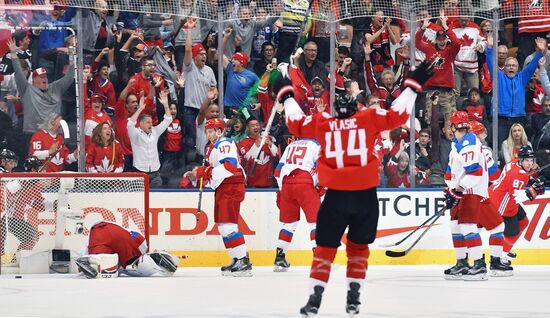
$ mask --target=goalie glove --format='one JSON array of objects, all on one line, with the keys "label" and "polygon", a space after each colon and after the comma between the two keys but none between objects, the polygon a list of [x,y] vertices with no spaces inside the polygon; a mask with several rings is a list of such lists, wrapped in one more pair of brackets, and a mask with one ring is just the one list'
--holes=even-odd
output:
[{"label": "goalie glove", "polygon": [[433,74],[433,68],[435,63],[433,61],[429,62],[424,60],[414,71],[410,72],[407,78],[405,79],[404,84],[407,87],[409,87],[418,93],[422,92],[422,87],[428,80]]},{"label": "goalie glove", "polygon": [[445,206],[446,209],[451,209],[457,206],[458,206],[459,203],[463,196],[462,192],[457,191],[453,189],[444,188]]},{"label": "goalie glove", "polygon": [[541,195],[545,193],[545,189],[544,184],[539,178],[533,178],[529,181],[528,186],[525,191],[528,199],[531,201],[535,200],[538,195]]},{"label": "goalie glove", "polygon": [[197,168],[196,176],[197,174],[197,180],[201,179],[201,178],[206,182],[210,180],[212,176],[212,172],[213,168],[209,166],[201,166]]}]

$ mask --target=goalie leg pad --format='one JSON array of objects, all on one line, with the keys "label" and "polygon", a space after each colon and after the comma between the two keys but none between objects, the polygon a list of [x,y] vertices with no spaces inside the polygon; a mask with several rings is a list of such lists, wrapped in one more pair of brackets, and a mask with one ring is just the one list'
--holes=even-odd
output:
[{"label": "goalie leg pad", "polygon": [[139,277],[144,277],[159,276],[163,277],[172,276],[176,270],[180,259],[175,256],[165,252],[155,252],[143,255],[140,257],[133,263],[124,269],[124,273],[130,276]]},{"label": "goalie leg pad", "polygon": [[118,277],[118,254],[93,254],[81,257],[76,260],[76,263],[78,267],[84,274],[87,278],[114,278]]}]

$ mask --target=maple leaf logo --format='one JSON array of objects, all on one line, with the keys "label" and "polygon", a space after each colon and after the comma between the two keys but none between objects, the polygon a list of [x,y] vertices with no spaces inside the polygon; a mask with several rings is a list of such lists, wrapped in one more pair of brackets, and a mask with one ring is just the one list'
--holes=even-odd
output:
[{"label": "maple leaf logo", "polygon": [[426,33],[424,33],[424,35],[422,37],[422,41],[429,43],[433,43],[433,41],[426,36]]},{"label": "maple leaf logo", "polygon": [[463,46],[472,46],[473,43],[473,39],[469,37],[466,33],[464,33],[461,39],[463,43]]},{"label": "maple leaf logo", "polygon": [[109,163],[109,159],[105,156],[101,161],[101,166],[97,165],[96,167],[99,172],[109,172],[111,171],[111,167]]}]

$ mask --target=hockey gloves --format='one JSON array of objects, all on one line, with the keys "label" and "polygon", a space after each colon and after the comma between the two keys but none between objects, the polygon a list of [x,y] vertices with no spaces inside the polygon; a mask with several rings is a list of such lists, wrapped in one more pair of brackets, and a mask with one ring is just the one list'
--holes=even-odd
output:
[{"label": "hockey gloves", "polygon": [[212,170],[213,168],[209,166],[201,166],[197,168],[197,174],[196,172],[197,178],[198,180],[202,178],[204,182],[205,181],[206,182],[210,180],[212,176]]},{"label": "hockey gloves", "polygon": [[444,190],[445,204],[445,208],[447,209],[451,209],[457,206],[464,195],[460,192],[452,189],[445,188]]},{"label": "hockey gloves", "polygon": [[535,200],[538,195],[541,195],[545,193],[545,189],[544,184],[539,178],[532,178],[529,182],[530,186],[527,187],[525,191],[528,198],[531,201]]},{"label": "hockey gloves", "polygon": [[423,61],[416,69],[415,71],[410,72],[404,83],[405,86],[409,87],[418,93],[422,92],[422,87],[429,78],[433,75],[433,71],[434,63],[433,61],[429,62],[430,61]]},{"label": "hockey gloves", "polygon": [[294,92],[293,88],[292,83],[289,79],[283,78],[277,80],[276,81],[273,86],[273,91],[277,93],[277,95],[276,100],[280,102],[282,104],[284,104],[285,100],[289,98],[294,97]]}]

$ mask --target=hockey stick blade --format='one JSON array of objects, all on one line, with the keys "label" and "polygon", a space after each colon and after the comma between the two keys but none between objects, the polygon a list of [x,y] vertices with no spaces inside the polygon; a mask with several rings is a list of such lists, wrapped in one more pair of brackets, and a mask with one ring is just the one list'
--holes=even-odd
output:
[{"label": "hockey stick blade", "polygon": [[421,234],[406,250],[402,251],[394,251],[388,250],[384,253],[389,257],[402,257],[408,254],[417,244],[441,216],[443,215],[446,210],[446,208],[444,207],[434,215],[436,216],[433,220],[425,229]]},{"label": "hockey stick blade", "polygon": [[398,251],[386,250],[385,253],[388,257],[395,257],[393,258],[402,257],[404,256],[408,253],[405,251]]}]

